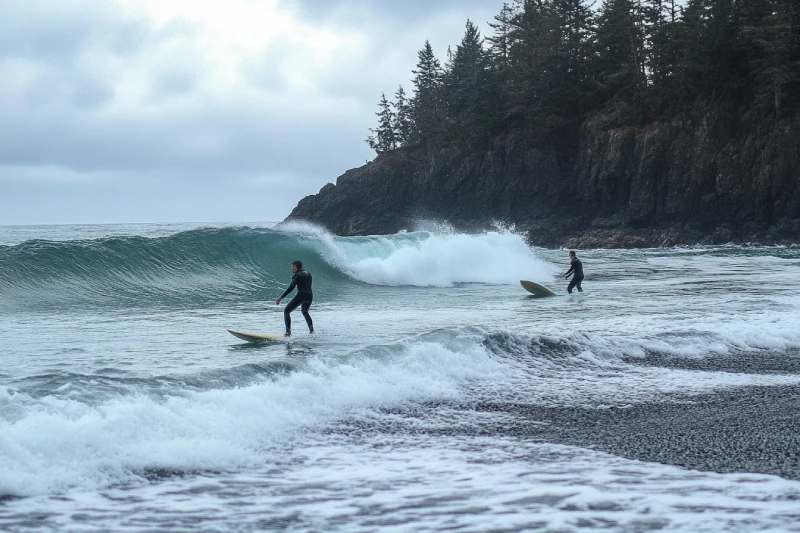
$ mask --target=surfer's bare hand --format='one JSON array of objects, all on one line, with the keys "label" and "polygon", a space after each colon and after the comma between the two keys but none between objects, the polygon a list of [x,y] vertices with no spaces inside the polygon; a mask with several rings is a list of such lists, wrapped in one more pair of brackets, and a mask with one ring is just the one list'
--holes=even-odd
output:
[{"label": "surfer's bare hand", "polygon": [[277,298],[275,301],[275,304],[278,305],[280,304],[281,300],[281,298]]}]

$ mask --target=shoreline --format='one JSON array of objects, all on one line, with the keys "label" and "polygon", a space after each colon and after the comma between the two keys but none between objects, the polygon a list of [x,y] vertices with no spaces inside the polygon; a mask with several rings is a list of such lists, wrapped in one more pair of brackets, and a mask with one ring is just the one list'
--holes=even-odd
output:
[{"label": "shoreline", "polygon": [[[696,470],[723,473],[744,473],[776,475],[787,479],[800,480],[800,384],[794,385],[748,386],[695,395],[674,395],[667,402],[637,404],[627,408],[594,409],[582,408],[556,408],[527,405],[483,404],[479,409],[508,412],[516,415],[524,422],[507,429],[507,434],[552,443],[593,449],[630,459],[673,465]],[[758,375],[771,374],[800,375],[800,351],[758,353],[757,359],[739,354],[711,356],[700,359],[651,355],[643,359],[627,358],[626,363],[701,371],[727,372]]]},{"label": "shoreline", "polygon": [[776,475],[787,479],[800,480],[800,440],[798,410],[800,406],[800,386],[778,386],[774,387],[751,387],[683,398],[682,403],[641,404],[622,409],[543,408],[532,406],[483,406],[484,409],[510,412],[529,422],[510,429],[508,435],[531,438],[544,442],[594,449],[629,459],[666,464],[697,470],[721,473],[743,473]]}]

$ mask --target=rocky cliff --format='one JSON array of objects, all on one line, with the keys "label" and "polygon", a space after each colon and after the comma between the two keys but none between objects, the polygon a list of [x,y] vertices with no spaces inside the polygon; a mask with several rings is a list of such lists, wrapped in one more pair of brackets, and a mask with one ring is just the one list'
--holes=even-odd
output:
[{"label": "rocky cliff", "polygon": [[452,144],[429,147],[407,147],[379,156],[372,162],[347,172],[312,196],[302,199],[288,218],[313,221],[340,235],[384,234],[412,228],[416,220],[443,219],[459,228],[476,229],[499,221],[527,231],[530,243],[545,246],[590,247],[632,247],[725,242],[776,244],[800,243],[800,120],[743,128],[738,120],[705,117],[699,120],[681,119],[633,127],[606,127],[598,120],[585,123],[576,142],[569,146],[530,141],[524,134],[507,135],[478,150]]}]

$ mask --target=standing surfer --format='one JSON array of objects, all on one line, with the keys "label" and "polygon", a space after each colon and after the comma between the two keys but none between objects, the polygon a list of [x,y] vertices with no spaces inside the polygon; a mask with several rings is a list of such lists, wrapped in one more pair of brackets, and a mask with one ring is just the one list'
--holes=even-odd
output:
[{"label": "standing surfer", "polygon": [[569,256],[571,260],[570,268],[563,277],[568,278],[571,274],[573,277],[569,284],[567,290],[571,295],[573,288],[577,288],[578,292],[582,292],[581,282],[583,281],[584,277],[582,262],[577,257],[575,251],[570,251]]},{"label": "standing surfer", "polygon": [[284,317],[286,330],[285,335],[287,337],[291,336],[291,318],[290,313],[299,306],[309,328],[309,333],[314,333],[313,323],[308,311],[313,300],[312,285],[312,277],[310,273],[303,269],[302,262],[298,260],[291,263],[291,267],[293,274],[290,285],[286,291],[274,302],[279,305],[282,299],[297,288],[297,292],[294,297],[284,309]]}]

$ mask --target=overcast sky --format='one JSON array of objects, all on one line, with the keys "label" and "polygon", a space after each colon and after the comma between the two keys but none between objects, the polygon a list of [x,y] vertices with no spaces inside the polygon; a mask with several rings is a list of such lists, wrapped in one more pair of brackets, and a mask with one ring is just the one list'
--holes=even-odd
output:
[{"label": "overcast sky", "polygon": [[376,121],[375,113],[382,91],[391,98],[400,83],[409,93],[418,51],[428,38],[443,63],[447,47],[459,44],[468,17],[486,34],[487,24],[500,10],[503,0],[3,0],[0,31],[0,225],[72,223],[203,221],[277,221],[285,218],[300,199],[375,156],[364,141]]}]

